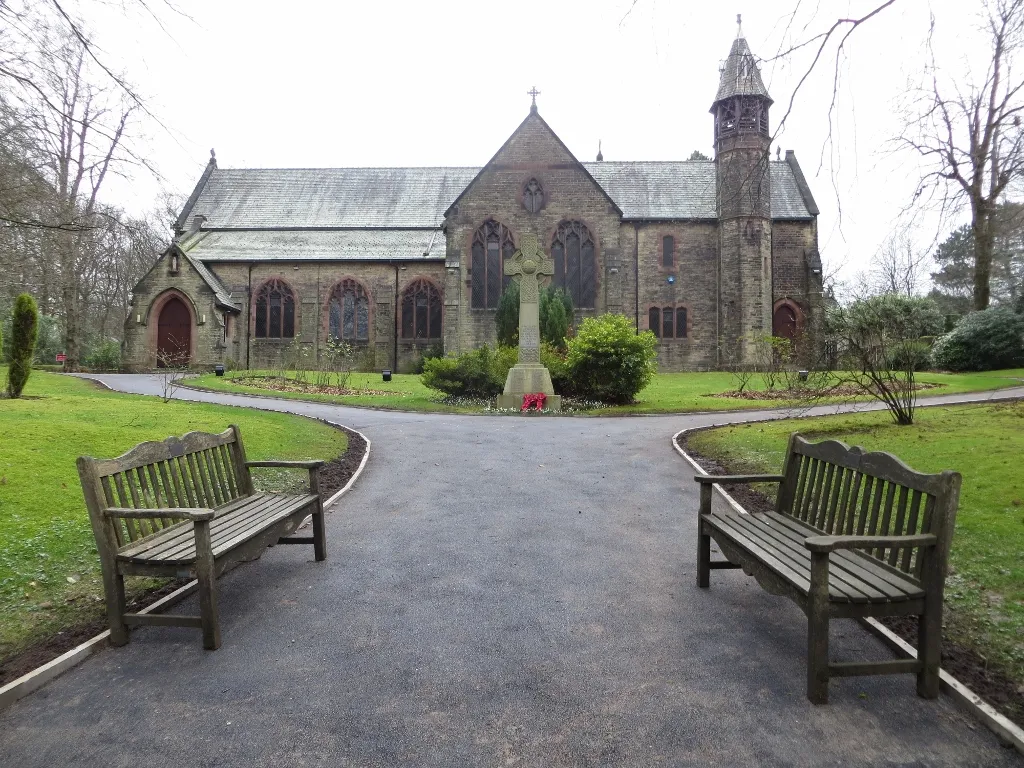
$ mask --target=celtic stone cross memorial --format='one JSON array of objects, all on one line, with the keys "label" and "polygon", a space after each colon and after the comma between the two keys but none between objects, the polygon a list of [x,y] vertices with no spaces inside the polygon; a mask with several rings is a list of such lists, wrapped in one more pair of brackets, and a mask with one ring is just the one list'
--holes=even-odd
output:
[{"label": "celtic stone cross memorial", "polygon": [[545,407],[552,410],[560,410],[560,398],[554,392],[549,371],[540,362],[539,291],[539,280],[541,275],[554,275],[554,263],[546,258],[534,235],[524,234],[521,238],[520,247],[505,265],[504,274],[519,277],[520,297],[518,362],[508,373],[503,393],[498,398],[498,407],[505,409],[520,409],[524,395],[542,393],[547,396]]}]

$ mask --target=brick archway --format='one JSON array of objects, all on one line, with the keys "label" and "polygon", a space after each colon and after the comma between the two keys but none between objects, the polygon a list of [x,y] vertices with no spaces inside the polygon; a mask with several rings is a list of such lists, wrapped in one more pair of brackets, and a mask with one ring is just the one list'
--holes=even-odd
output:
[{"label": "brick archway", "polygon": [[803,332],[804,320],[803,312],[797,303],[789,299],[783,299],[775,303],[772,319],[772,335],[781,338],[785,338],[795,342]]}]

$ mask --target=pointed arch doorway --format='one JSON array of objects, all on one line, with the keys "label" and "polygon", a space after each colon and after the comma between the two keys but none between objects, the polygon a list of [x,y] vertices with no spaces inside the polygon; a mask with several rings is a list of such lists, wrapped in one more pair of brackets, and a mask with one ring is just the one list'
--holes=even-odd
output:
[{"label": "pointed arch doorway", "polygon": [[180,298],[172,297],[165,302],[159,313],[157,335],[157,367],[184,366],[189,363],[191,346],[191,315],[185,304]]}]

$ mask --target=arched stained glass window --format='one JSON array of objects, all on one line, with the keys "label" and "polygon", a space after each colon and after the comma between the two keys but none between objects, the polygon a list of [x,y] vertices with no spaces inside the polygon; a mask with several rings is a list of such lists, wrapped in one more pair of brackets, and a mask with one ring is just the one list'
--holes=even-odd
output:
[{"label": "arched stained glass window", "polygon": [[335,285],[329,300],[328,311],[328,330],[331,338],[348,342],[360,342],[369,340],[369,298],[363,286],[354,279],[346,278]]},{"label": "arched stained glass window", "polygon": [[437,339],[441,337],[442,315],[442,305],[440,292],[435,285],[428,280],[420,278],[414,281],[405,289],[402,296],[401,325],[403,339]]},{"label": "arched stained glass window", "polygon": [[555,265],[554,285],[563,288],[571,297],[576,308],[594,308],[596,298],[596,267],[595,244],[590,232],[585,225],[577,221],[561,223],[552,242],[551,255]]},{"label": "arched stained glass window", "polygon": [[515,251],[512,235],[508,228],[493,219],[488,219],[477,231],[474,235],[472,246],[472,261],[470,267],[471,289],[471,308],[492,309],[497,307],[502,292],[511,278],[504,275],[504,261],[511,258]]},{"label": "arched stained glass window", "polygon": [[256,338],[292,338],[295,334],[295,299],[293,291],[283,280],[274,278],[263,283],[257,291],[255,305],[255,325],[254,334]]}]

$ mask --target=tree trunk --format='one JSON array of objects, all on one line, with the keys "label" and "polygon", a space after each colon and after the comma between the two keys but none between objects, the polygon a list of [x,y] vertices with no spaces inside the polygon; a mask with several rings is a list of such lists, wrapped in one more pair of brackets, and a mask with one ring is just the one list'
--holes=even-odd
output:
[{"label": "tree trunk", "polygon": [[992,225],[992,212],[986,208],[979,207],[976,211],[972,225],[974,238],[975,252],[973,299],[974,309],[978,311],[984,310],[989,306],[990,296],[990,283],[992,262],[994,247],[994,233]]}]

